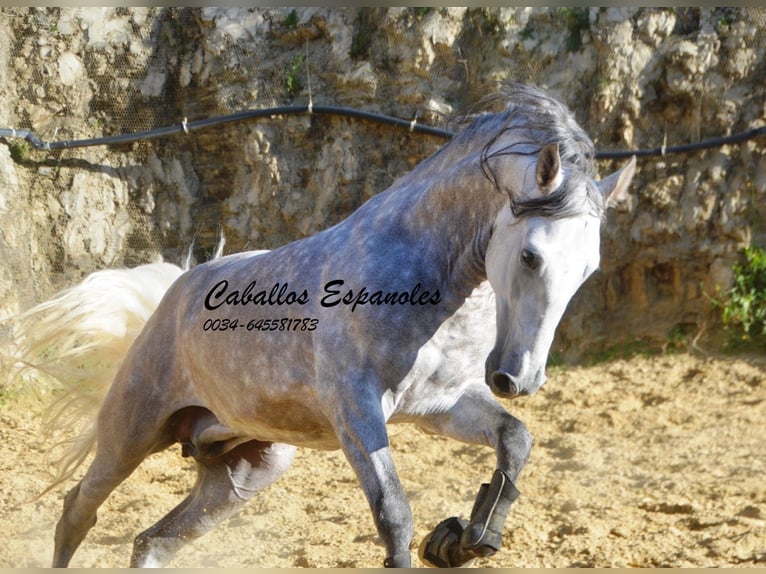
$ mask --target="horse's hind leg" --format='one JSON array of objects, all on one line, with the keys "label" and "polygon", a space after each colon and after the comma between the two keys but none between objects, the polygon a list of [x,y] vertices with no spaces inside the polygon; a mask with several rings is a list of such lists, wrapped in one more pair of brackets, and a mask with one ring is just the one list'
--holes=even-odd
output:
[{"label": "horse's hind leg", "polygon": [[238,511],[258,492],[276,480],[286,471],[293,459],[295,447],[288,445],[249,441],[214,459],[197,461],[197,480],[189,496],[167,515],[136,538],[131,561],[131,567],[152,567],[161,566],[168,562],[184,544],[201,536]]},{"label": "horse's hind leg", "polygon": [[114,489],[136,468],[149,452],[132,449],[129,453],[113,444],[99,442],[95,458],[83,478],[65,497],[63,511],[56,528],[53,567],[66,567],[80,544],[90,529],[96,522],[96,514],[99,507]]}]

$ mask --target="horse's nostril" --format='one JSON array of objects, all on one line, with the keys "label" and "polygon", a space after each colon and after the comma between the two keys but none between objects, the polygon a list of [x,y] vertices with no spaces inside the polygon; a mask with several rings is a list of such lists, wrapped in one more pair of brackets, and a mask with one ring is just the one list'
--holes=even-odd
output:
[{"label": "horse's nostril", "polygon": [[492,389],[495,394],[507,396],[515,396],[519,393],[516,385],[509,374],[502,371],[494,371],[491,376],[491,385]]}]

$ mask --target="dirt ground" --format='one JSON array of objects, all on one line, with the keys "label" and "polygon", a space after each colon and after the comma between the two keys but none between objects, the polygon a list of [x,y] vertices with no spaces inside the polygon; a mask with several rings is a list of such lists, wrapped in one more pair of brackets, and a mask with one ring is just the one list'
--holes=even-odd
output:
[{"label": "dirt ground", "polygon": [[[525,422],[536,439],[531,458],[518,484],[522,494],[510,512],[501,553],[473,564],[485,567],[666,567],[766,567],[766,357],[713,357],[696,354],[675,354],[617,360],[591,367],[550,369],[548,384],[534,396],[507,402],[506,407]],[[285,477],[251,502],[245,511],[195,543],[172,562],[173,567],[380,567],[384,554],[359,487],[341,453],[302,450]],[[46,484],[44,445],[38,437],[40,405],[29,398],[6,399],[0,408],[0,529],[4,534],[0,554],[0,567],[46,567],[51,557],[53,530],[61,505],[63,489],[29,502]],[[492,451],[422,434],[408,425],[390,428],[397,466],[415,515],[415,547],[437,522],[451,515],[468,516],[479,484],[490,479],[494,464]],[[134,536],[161,517],[185,495],[193,479],[192,466],[177,447],[147,460],[102,506],[98,521],[73,559],[73,567],[127,566]]]}]

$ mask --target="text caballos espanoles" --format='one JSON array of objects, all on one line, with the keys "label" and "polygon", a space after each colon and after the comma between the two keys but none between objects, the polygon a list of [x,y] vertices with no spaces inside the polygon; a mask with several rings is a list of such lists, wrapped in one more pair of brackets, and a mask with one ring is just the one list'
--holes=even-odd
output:
[{"label": "text caballos espanoles", "polygon": [[[440,290],[425,290],[419,282],[409,290],[399,291],[370,290],[364,286],[355,290],[344,288],[345,280],[337,279],[325,283],[319,305],[326,307],[334,307],[338,305],[348,306],[353,313],[359,305],[410,305],[414,306],[435,305],[441,302]],[[288,283],[276,283],[269,289],[260,289],[254,279],[242,289],[230,288],[229,280],[223,279],[214,285],[207,294],[204,301],[205,309],[214,310],[224,307],[245,306],[250,305],[263,306],[306,305],[311,300],[307,290],[298,291],[291,290]]]}]

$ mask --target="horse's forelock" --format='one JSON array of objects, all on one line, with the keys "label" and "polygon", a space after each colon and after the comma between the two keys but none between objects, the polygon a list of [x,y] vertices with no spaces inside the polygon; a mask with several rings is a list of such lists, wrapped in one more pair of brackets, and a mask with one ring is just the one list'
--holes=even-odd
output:
[{"label": "horse's forelock", "polygon": [[[531,217],[535,216],[559,218],[581,215],[588,212],[598,217],[603,217],[605,206],[603,197],[592,180],[581,173],[576,171],[571,173],[555,191],[543,196],[524,199],[511,199],[511,208],[515,217]],[[585,196],[575,191],[582,186],[585,188]]]},{"label": "horse's forelock", "polygon": [[[567,175],[557,190],[542,197],[526,199],[515,198],[508,189],[516,216],[531,216],[564,217],[592,211],[601,217],[604,210],[603,200],[593,181],[595,173],[595,147],[591,139],[576,121],[573,115],[566,106],[534,87],[518,84],[507,84],[500,92],[484,99],[483,105],[488,108],[503,102],[506,110],[492,115],[498,119],[493,123],[486,118],[474,121],[471,127],[475,129],[495,129],[494,133],[486,144],[482,153],[481,168],[487,178],[499,188],[497,180],[489,164],[489,160],[500,155],[532,155],[548,144],[558,144],[563,169]],[[506,132],[522,130],[527,137],[499,150],[489,151]],[[575,190],[583,186],[587,192],[584,200]],[[526,150],[513,149],[522,147]]]}]

